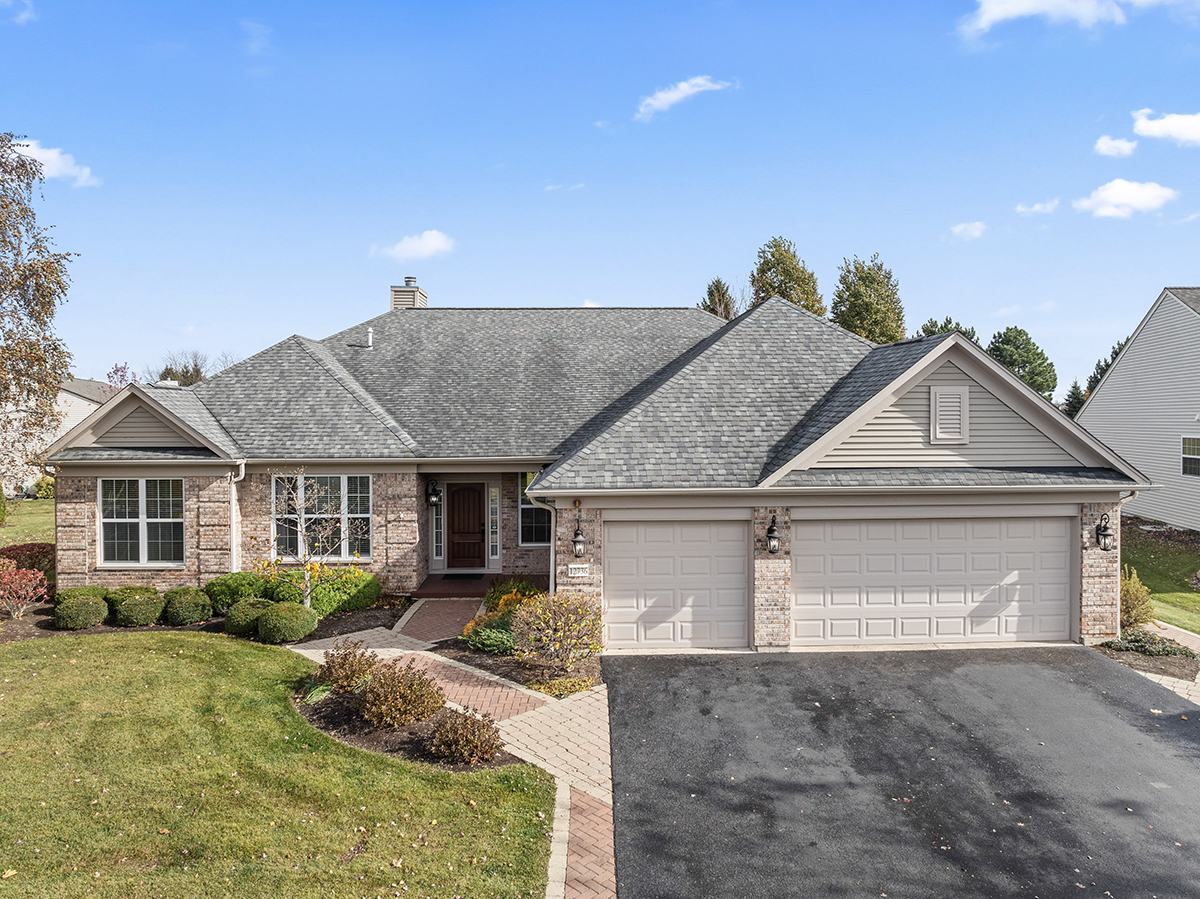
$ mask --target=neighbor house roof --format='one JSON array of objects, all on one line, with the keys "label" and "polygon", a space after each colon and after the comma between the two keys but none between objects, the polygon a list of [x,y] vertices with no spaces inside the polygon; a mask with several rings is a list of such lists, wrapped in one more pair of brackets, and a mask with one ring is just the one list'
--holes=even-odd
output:
[{"label": "neighbor house roof", "polygon": [[1196,287],[1168,287],[1163,289],[1195,312],[1200,314],[1200,288]]},{"label": "neighbor house roof", "polygon": [[102,404],[115,392],[111,386],[105,382],[78,378],[69,378],[62,381],[60,385],[60,390],[97,404]]}]

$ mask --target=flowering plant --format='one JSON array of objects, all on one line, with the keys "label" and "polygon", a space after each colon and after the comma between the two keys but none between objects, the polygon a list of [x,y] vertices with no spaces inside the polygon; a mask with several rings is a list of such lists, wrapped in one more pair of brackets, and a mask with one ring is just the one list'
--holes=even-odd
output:
[{"label": "flowering plant", "polygon": [[20,618],[27,607],[47,598],[45,575],[39,571],[24,569],[14,570],[0,571],[0,608],[9,613],[10,617],[14,619]]}]

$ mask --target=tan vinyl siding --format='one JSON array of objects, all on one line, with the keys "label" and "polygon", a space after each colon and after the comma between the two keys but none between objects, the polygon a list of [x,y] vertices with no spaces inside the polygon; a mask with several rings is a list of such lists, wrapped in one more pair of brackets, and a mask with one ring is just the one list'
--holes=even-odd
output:
[{"label": "tan vinyl siding", "polygon": [[183,447],[195,445],[143,407],[138,407],[96,439],[95,443],[100,446],[117,447]]},{"label": "tan vinyl siding", "polygon": [[[813,468],[900,467],[1073,467],[1083,464],[951,362],[946,362],[814,464]],[[930,443],[930,387],[969,387],[969,444]]]},{"label": "tan vinyl siding", "polygon": [[1078,422],[1163,489],[1146,491],[1122,508],[1128,512],[1190,529],[1200,529],[1200,477],[1183,476],[1181,460],[1182,436],[1200,436],[1200,332],[1200,317],[1173,297],[1167,295],[1146,320],[1140,331],[1127,347],[1081,415]]}]

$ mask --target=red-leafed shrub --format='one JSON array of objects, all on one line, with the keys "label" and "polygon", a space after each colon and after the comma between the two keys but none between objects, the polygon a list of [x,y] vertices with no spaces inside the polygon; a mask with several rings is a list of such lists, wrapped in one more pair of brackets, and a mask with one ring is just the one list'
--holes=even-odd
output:
[{"label": "red-leafed shrub", "polygon": [[55,567],[55,543],[24,543],[0,548],[0,558],[8,558],[16,562],[18,568],[38,571],[47,574],[53,571]]},{"label": "red-leafed shrub", "polygon": [[45,575],[39,571],[19,569],[17,570],[0,572],[0,608],[7,612],[14,619],[20,618],[28,606],[45,600],[47,595]]}]

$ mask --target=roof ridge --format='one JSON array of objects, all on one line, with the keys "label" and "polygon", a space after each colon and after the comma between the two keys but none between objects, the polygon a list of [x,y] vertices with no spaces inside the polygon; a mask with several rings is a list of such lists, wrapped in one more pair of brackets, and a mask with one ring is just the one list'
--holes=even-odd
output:
[{"label": "roof ridge", "polygon": [[287,339],[294,341],[309,355],[349,394],[416,456],[419,448],[416,442],[378,403],[370,394],[332,355],[321,343],[298,335],[294,335]]},{"label": "roof ridge", "polygon": [[790,310],[808,317],[825,326],[836,330],[863,343],[872,348],[882,346],[855,333],[822,316],[817,315],[806,309],[779,296],[775,295],[748,309],[747,313],[773,302]]}]

